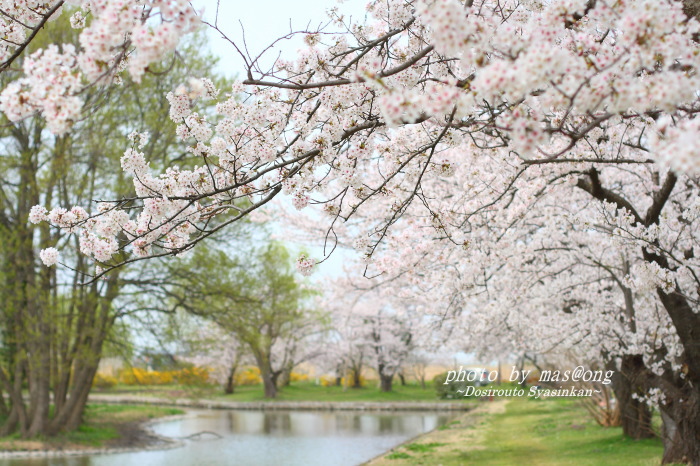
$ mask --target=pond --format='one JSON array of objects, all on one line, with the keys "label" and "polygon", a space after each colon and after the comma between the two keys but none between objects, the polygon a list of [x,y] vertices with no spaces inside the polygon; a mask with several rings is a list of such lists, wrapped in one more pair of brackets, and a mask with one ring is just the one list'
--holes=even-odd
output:
[{"label": "pond", "polygon": [[417,435],[434,429],[450,420],[456,414],[423,412],[338,412],[195,410],[184,418],[158,423],[152,427],[156,433],[173,438],[184,438],[203,431],[213,432],[219,435],[205,434],[198,436],[199,440],[185,440],[185,446],[175,449],[94,456],[41,459],[0,459],[0,466],[113,466],[136,465],[140,466],[221,465],[340,465],[356,465],[368,460]]}]

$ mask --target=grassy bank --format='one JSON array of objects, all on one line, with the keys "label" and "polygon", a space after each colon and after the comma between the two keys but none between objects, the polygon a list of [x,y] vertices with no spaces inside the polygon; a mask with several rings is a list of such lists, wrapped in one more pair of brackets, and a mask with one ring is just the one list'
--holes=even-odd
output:
[{"label": "grassy bank", "polygon": [[[373,383],[361,388],[345,388],[337,386],[330,386],[326,387],[308,382],[299,382],[283,388],[279,393],[277,399],[283,401],[360,402],[410,402],[414,401],[427,402],[437,402],[436,393],[431,384],[424,389],[419,385],[411,384],[404,385],[394,384],[392,392],[383,392]],[[236,393],[229,395],[220,395],[216,398],[234,401],[264,401],[262,386],[243,386],[236,388]]]},{"label": "grassy bank", "polygon": [[29,440],[22,439],[18,433],[8,437],[0,438],[0,450],[7,450],[11,451],[24,450],[104,448],[146,445],[151,440],[139,426],[142,422],[152,419],[172,415],[183,414],[182,409],[153,406],[90,404],[86,409],[83,423],[76,431],[63,433],[51,438],[36,438]]},{"label": "grassy bank", "polygon": [[[374,382],[360,389],[331,386],[326,387],[309,382],[296,382],[280,390],[276,400],[281,401],[359,402],[438,402],[435,390],[430,383],[424,390],[419,384],[408,384],[404,386],[395,383],[391,392],[381,392]],[[239,386],[235,388],[235,393],[231,395],[224,395],[220,387],[189,387],[177,385],[155,386],[125,386],[117,385],[114,389],[103,391],[97,391],[93,393],[118,394],[136,394],[167,398],[187,397],[216,399],[221,400],[246,402],[251,401],[266,401],[262,385],[253,385]],[[465,398],[458,401],[471,402]],[[443,400],[455,402],[455,400]]]},{"label": "grassy bank", "polygon": [[465,415],[452,423],[393,450],[369,464],[376,466],[441,464],[445,466],[471,464],[500,465],[526,464],[549,465],[659,465],[663,447],[658,439],[635,441],[622,437],[621,428],[603,428],[597,425],[576,400],[566,399],[533,400],[524,398],[515,398],[491,403],[484,403],[474,412]]}]

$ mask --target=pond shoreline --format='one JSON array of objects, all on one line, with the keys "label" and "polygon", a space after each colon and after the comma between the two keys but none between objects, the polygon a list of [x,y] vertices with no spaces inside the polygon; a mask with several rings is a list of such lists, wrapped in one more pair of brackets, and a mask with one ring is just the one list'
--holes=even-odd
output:
[{"label": "pond shoreline", "polygon": [[[190,409],[277,411],[332,411],[385,412],[413,411],[418,412],[464,412],[473,410],[476,405],[464,403],[436,402],[431,403],[421,402],[316,402],[296,401],[234,402],[205,399],[173,399],[144,396],[122,395],[97,395],[89,395],[88,403],[171,406]],[[148,443],[144,444],[134,440],[132,445],[113,447],[104,447],[72,449],[55,448],[31,450],[0,450],[0,459],[41,458],[100,455],[174,449],[185,445],[182,440],[156,434],[151,427],[153,424],[180,419],[189,415],[185,414],[157,418],[137,423],[129,438],[148,438]]]},{"label": "pond shoreline", "polygon": [[99,403],[130,404],[144,404],[204,409],[247,410],[336,411],[429,411],[433,412],[448,411],[469,411],[475,408],[475,404],[460,402],[354,402],[350,401],[332,402],[298,401],[271,401],[249,402],[236,402],[206,399],[166,398],[162,398],[147,396],[90,394],[88,402]]},{"label": "pond shoreline", "polygon": [[[493,415],[505,412],[506,406],[510,400],[506,399],[500,399],[492,402],[481,403],[475,409],[465,413],[455,420],[446,425],[444,429],[437,429],[415,436],[361,464],[361,466],[382,466],[407,464],[398,457],[391,457],[392,454],[405,451],[408,444],[419,443],[438,446],[435,448],[443,450],[458,448],[466,451],[476,449],[483,448],[481,444],[486,430],[475,428],[481,419],[490,419]],[[443,452],[432,452],[428,450],[430,454],[439,454]],[[411,460],[418,460],[421,458],[411,458]],[[439,463],[443,462],[435,460]]]},{"label": "pond shoreline", "polygon": [[[139,422],[132,426],[128,423],[123,426],[131,430],[129,434],[130,441],[124,446],[102,447],[92,447],[65,449],[60,447],[31,450],[0,450],[0,459],[48,458],[100,455],[118,454],[144,451],[167,450],[182,447],[185,443],[181,440],[160,435],[153,431],[152,426],[157,423],[177,420],[187,416],[187,414],[171,415]],[[124,440],[128,436],[123,436],[120,440]],[[143,438],[147,439],[144,445]]]}]

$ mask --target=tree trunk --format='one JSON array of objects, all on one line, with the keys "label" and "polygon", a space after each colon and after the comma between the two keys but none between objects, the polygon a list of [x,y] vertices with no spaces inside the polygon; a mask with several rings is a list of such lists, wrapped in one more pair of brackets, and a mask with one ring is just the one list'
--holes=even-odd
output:
[{"label": "tree trunk", "polygon": [[97,371],[98,359],[89,364],[84,364],[84,361],[78,361],[77,366],[72,379],[72,383],[69,396],[61,411],[57,412],[52,420],[47,432],[51,435],[61,432],[71,431],[78,428],[82,421],[85,408],[94,377]]},{"label": "tree trunk", "polygon": [[269,354],[264,354],[254,349],[253,353],[261,373],[261,377],[263,381],[265,398],[275,399],[278,391],[277,384],[277,380],[280,373],[279,371],[273,371],[270,363]]},{"label": "tree trunk", "polygon": [[644,396],[645,390],[640,377],[646,369],[641,355],[624,355],[622,359],[620,371],[615,370],[612,364],[605,365],[614,371],[611,378],[613,389],[619,408],[623,434],[634,439],[651,438],[655,436],[651,426],[652,413],[650,407],[645,403],[635,399],[632,395]]},{"label": "tree trunk", "polygon": [[361,374],[361,370],[357,370],[353,369],[352,374],[352,388],[362,388]]},{"label": "tree trunk", "polygon": [[379,376],[380,378],[380,387],[382,392],[391,392],[392,388],[393,374],[391,375],[380,374]]},{"label": "tree trunk", "polygon": [[77,429],[83,421],[83,416],[94,377],[97,371],[97,365],[93,368],[86,368],[83,375],[75,383],[75,387],[71,394],[71,399],[75,399],[76,403],[68,403],[65,405],[67,409],[67,422],[62,426],[55,424],[52,427],[54,433],[62,431],[71,431]]},{"label": "tree trunk", "polygon": [[[28,369],[30,384],[30,404],[31,408],[30,417],[31,418],[29,428],[25,437],[33,437],[46,434],[48,428],[50,409],[50,363],[49,338],[38,338],[38,341],[30,343],[34,350],[34,354],[30,355],[30,361]],[[40,322],[38,326],[45,331],[44,322]],[[47,333],[41,333],[43,336]]]},{"label": "tree trunk", "polygon": [[[687,463],[700,466],[700,346],[697,339],[700,334],[700,314],[696,313],[684,295],[678,289],[668,294],[657,288],[657,294],[672,320],[677,333],[683,345],[682,365],[687,375],[683,378],[677,377],[673,380],[666,380],[673,386],[661,391],[667,393],[666,400],[660,407],[664,424],[662,436],[664,445],[663,463]],[[668,263],[664,258],[645,252],[645,259],[651,259],[668,269]]]},{"label": "tree trunk", "polygon": [[406,376],[402,373],[404,372],[399,372],[398,375],[400,380],[401,386],[405,386],[407,385],[405,377]]},{"label": "tree trunk", "polygon": [[290,386],[291,380],[291,374],[293,370],[294,366],[290,362],[281,372],[278,381],[278,387],[281,388],[285,387]]},{"label": "tree trunk", "polygon": [[265,398],[269,398],[272,399],[276,398],[278,391],[276,380],[277,378],[274,374],[269,371],[266,371],[261,374],[263,380],[264,388],[264,394]]},{"label": "tree trunk", "polygon": [[676,463],[700,465],[700,398],[696,390],[686,395],[682,402],[675,398],[660,406],[661,415],[663,422],[662,437],[664,448],[664,452],[662,460],[662,464]]},{"label": "tree trunk", "polygon": [[224,393],[227,394],[233,394],[235,390],[235,374],[237,369],[236,365],[232,366],[228,374],[225,384],[224,389]]},{"label": "tree trunk", "polygon": [[[700,334],[700,316],[676,281],[674,290],[667,292],[661,288],[656,288],[657,295],[671,320],[683,348],[681,363],[685,375],[683,379],[672,374],[667,370],[663,377],[648,375],[646,388],[660,388],[666,396],[660,407],[664,424],[663,434],[664,450],[663,463],[674,462],[700,464],[700,346],[697,339]],[[597,170],[593,168],[588,171],[588,179],[580,178],[576,185],[601,201],[611,202],[622,208],[627,209],[635,218],[635,223],[647,226],[658,223],[664,207],[675,187],[678,179],[672,171],[668,173],[661,189],[655,193],[652,203],[643,218],[626,199],[602,186]],[[641,252],[645,261],[655,263],[663,269],[670,270],[674,269],[669,262],[669,257],[662,252],[644,247]],[[698,2],[689,0],[684,2],[687,15],[694,16],[698,13],[695,9]]]},{"label": "tree trunk", "polygon": [[0,417],[5,417],[9,416],[9,412],[10,412],[5,401],[4,393],[1,386],[0,387]]}]

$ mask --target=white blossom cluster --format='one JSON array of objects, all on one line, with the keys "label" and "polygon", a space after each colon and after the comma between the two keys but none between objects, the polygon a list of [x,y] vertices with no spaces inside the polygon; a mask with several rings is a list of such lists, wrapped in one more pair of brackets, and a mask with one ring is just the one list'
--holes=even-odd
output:
[{"label": "white blossom cluster", "polygon": [[[49,129],[56,135],[66,133],[80,114],[83,102],[80,93],[84,86],[110,82],[125,67],[133,79],[138,82],[150,63],[157,62],[174,50],[182,36],[195,30],[200,22],[188,1],[182,0],[101,0],[81,1],[77,0],[69,3],[82,8],[71,17],[73,27],[82,29],[79,50],[69,44],[51,45],[45,50],[40,49],[24,60],[23,69],[24,75],[6,87],[0,94],[0,108],[11,121],[18,121],[37,112],[47,121]],[[6,44],[20,45],[24,42],[28,27],[37,26],[58,2],[22,1],[2,3],[4,15],[0,19],[0,36]],[[3,44],[0,48],[0,59],[8,59],[15,47]],[[61,14],[59,8],[49,19]],[[87,14],[92,18],[86,27]]]}]

